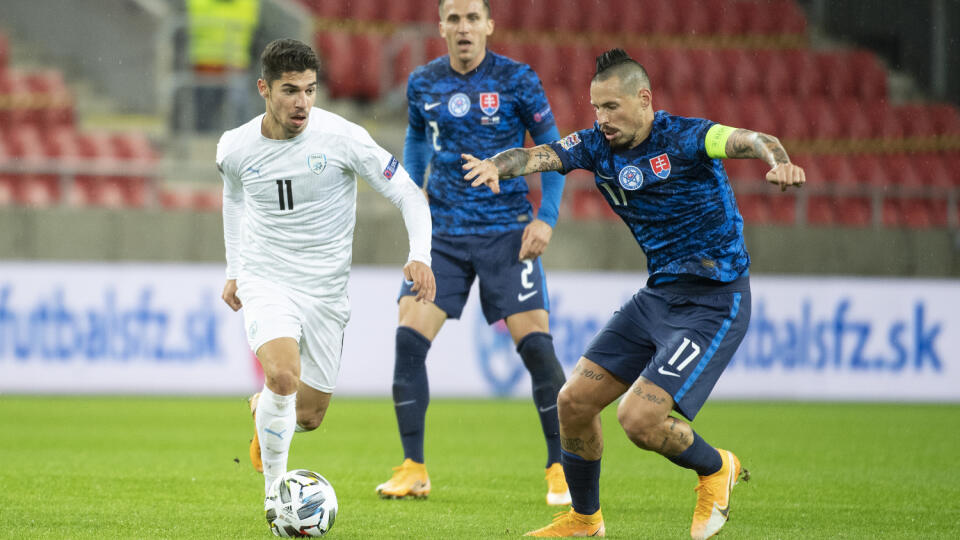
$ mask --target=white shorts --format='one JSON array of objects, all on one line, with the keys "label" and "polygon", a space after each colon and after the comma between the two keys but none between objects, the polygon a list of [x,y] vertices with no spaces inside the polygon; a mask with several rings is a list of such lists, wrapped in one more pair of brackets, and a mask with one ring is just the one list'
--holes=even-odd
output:
[{"label": "white shorts", "polygon": [[238,279],[237,297],[242,301],[244,319],[248,343],[255,354],[265,342],[282,337],[294,338],[299,343],[301,366],[300,380],[306,385],[323,392],[332,393],[335,387],[340,367],[344,330],[350,315],[350,307],[346,295],[339,298],[316,297],[279,284],[258,278],[245,277]]}]

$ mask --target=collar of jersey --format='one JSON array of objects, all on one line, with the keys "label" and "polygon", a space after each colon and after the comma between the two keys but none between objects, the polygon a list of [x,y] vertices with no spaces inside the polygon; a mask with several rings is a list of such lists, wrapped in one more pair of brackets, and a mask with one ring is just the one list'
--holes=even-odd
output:
[{"label": "collar of jersey", "polygon": [[486,49],[484,58],[478,66],[472,70],[464,74],[462,74],[454,70],[449,60],[449,54],[447,59],[446,66],[450,73],[459,78],[468,79],[475,75],[485,71],[486,67],[492,62],[493,53],[488,49]]}]

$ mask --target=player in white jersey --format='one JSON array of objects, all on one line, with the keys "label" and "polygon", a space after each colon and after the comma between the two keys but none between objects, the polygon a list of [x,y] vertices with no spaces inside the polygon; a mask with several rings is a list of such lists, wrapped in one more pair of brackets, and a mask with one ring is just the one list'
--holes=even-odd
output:
[{"label": "player in white jersey", "polygon": [[426,198],[393,156],[377,145],[363,128],[327,111],[313,108],[317,83],[317,59],[311,47],[294,40],[277,40],[268,45],[261,56],[262,76],[257,83],[266,105],[266,113],[223,135],[217,147],[217,165],[224,182],[223,213],[228,278],[221,297],[235,311],[243,307],[248,342],[261,363],[265,377],[264,388],[250,400],[257,431],[251,446],[251,461],[264,475],[265,489],[285,471],[293,431],[311,431],[320,425],[334,390],[339,370],[343,331],[350,314],[346,290],[351,261],[358,175],[400,208],[409,237],[410,253],[402,272],[417,292],[417,301],[434,301],[436,283],[430,266],[431,221]]}]

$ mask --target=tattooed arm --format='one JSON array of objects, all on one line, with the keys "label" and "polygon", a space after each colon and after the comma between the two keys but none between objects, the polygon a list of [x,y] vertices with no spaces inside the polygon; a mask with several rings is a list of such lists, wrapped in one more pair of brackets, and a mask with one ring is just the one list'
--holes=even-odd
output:
[{"label": "tattooed arm", "polygon": [[766,162],[771,168],[765,177],[769,182],[779,185],[784,192],[789,186],[801,187],[805,180],[805,174],[802,168],[792,163],[780,141],[775,136],[743,129],[734,129],[729,135],[724,146],[726,158],[759,158]]},{"label": "tattooed arm", "polygon": [[485,184],[495,193],[499,193],[499,180],[539,172],[561,170],[563,166],[559,157],[549,145],[540,145],[532,148],[513,148],[500,153],[485,160],[480,160],[469,154],[462,154],[461,157],[466,161],[462,168],[466,171],[464,178],[471,181],[472,188]]}]

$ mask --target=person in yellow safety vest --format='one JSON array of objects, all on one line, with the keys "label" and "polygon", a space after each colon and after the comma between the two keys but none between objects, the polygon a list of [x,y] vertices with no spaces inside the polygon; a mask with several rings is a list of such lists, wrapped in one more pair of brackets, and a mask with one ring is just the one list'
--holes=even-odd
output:
[{"label": "person in yellow safety vest", "polygon": [[259,0],[185,0],[188,18],[189,58],[195,75],[194,98],[194,112],[196,116],[196,129],[202,132],[222,130],[224,122],[232,124],[232,120],[244,112],[236,109],[242,107],[242,93],[233,89],[241,83],[232,84],[251,64],[251,45],[258,22],[260,6]]}]

